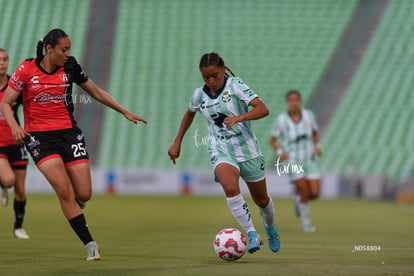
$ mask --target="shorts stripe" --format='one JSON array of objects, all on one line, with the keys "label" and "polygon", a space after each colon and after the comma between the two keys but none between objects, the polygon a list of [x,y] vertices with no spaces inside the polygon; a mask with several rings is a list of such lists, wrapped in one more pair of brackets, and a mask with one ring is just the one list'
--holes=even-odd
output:
[{"label": "shorts stripe", "polygon": [[83,163],[88,163],[89,161],[89,159],[79,159],[81,160],[70,161],[72,162],[65,163],[65,167],[67,167],[78,164]]},{"label": "shorts stripe", "polygon": [[50,159],[57,158],[63,159],[62,158],[59,154],[52,154],[50,155],[49,155],[43,158],[36,163],[36,166],[39,166],[44,162]]},{"label": "shorts stripe", "polygon": [[238,165],[235,164],[226,160],[220,160],[214,165],[213,170],[214,171],[217,167],[218,165],[223,164],[223,163],[228,164],[234,167],[240,172],[240,167],[239,169]]},{"label": "shorts stripe", "polygon": [[28,160],[23,160],[19,161],[11,162],[10,165],[12,166],[27,165],[29,163]]},{"label": "shorts stripe", "polygon": [[4,158],[8,160],[8,159],[7,155],[1,154],[0,153],[0,158]]}]

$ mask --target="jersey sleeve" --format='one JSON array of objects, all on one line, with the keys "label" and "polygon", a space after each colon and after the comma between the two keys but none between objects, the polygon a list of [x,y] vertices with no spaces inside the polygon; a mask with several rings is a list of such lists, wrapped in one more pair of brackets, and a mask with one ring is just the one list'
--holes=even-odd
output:
[{"label": "jersey sleeve", "polygon": [[277,116],[272,127],[271,132],[271,137],[275,137],[276,138],[280,137],[282,133],[282,129],[281,116]]},{"label": "jersey sleeve", "polygon": [[78,85],[79,85],[89,80],[89,77],[82,68],[78,62],[74,57],[71,57],[72,61],[70,62],[73,63],[74,73],[74,82]]},{"label": "jersey sleeve", "polygon": [[190,101],[189,105],[189,109],[193,112],[195,112],[200,111],[201,107],[201,100],[200,89],[196,89],[193,94]]},{"label": "jersey sleeve", "polygon": [[27,61],[23,61],[18,67],[11,77],[10,78],[7,85],[15,91],[21,93],[24,89],[28,80],[27,79],[27,69],[28,71]]},{"label": "jersey sleeve", "polygon": [[244,101],[247,105],[254,99],[258,97],[258,95],[247,85],[239,78],[237,77],[236,76],[233,80],[234,83],[235,93],[239,98],[240,100]]}]

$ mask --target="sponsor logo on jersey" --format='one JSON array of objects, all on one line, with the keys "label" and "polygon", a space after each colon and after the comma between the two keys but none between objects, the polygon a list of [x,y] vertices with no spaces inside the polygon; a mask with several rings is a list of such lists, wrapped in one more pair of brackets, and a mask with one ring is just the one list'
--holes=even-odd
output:
[{"label": "sponsor logo on jersey", "polygon": [[222,97],[223,102],[224,102],[226,103],[231,101],[231,96],[229,92],[228,91],[224,91]]},{"label": "sponsor logo on jersey", "polygon": [[77,140],[80,141],[82,140],[84,136],[82,135],[84,134],[78,134],[77,136]]},{"label": "sponsor logo on jersey", "polygon": [[35,136],[30,136],[30,142],[26,145],[31,149],[39,145],[40,145],[40,141],[38,140],[36,140]]},{"label": "sponsor logo on jersey", "polygon": [[50,103],[60,103],[65,101],[65,95],[57,95],[45,92],[41,92],[43,93],[40,93],[34,97],[34,102],[41,104]]},{"label": "sponsor logo on jersey", "polygon": [[203,101],[200,106],[201,109],[210,108],[216,106],[220,104],[219,102],[211,103],[213,104],[206,105],[206,101]]}]

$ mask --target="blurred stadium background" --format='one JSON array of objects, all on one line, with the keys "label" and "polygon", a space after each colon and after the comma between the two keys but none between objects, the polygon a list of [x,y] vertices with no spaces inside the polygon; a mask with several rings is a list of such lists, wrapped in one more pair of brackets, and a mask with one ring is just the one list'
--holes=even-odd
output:
[{"label": "blurred stadium background", "polygon": [[[95,190],[101,192],[177,194],[188,188],[195,194],[221,194],[219,185],[213,182],[205,146],[198,144],[207,133],[204,120],[198,115],[183,144],[182,154],[176,166],[172,166],[167,154],[193,90],[202,84],[198,69],[198,60],[203,53],[215,51],[220,53],[229,67],[260,95],[272,112],[269,117],[252,123],[268,161],[268,176],[271,193],[277,196],[289,195],[290,187],[286,177],[278,176],[273,167],[275,155],[268,144],[270,130],[275,116],[285,110],[284,95],[288,89],[297,89],[303,93],[304,105],[314,111],[321,126],[323,157],[319,160],[324,173],[322,194],[326,197],[351,196],[413,200],[414,189],[409,184],[414,172],[414,95],[414,79],[410,73],[414,51],[414,1],[396,0],[258,0],[216,0],[204,1],[182,0],[0,0],[2,15],[0,19],[0,47],[7,49],[11,57],[9,71],[10,75],[22,59],[35,56],[36,41],[53,28],[63,28],[72,38],[72,51],[94,81],[107,90],[123,105],[149,121],[149,125],[133,126],[117,113],[88,100],[82,91],[77,90],[76,117],[87,138],[93,171]],[[51,190],[32,166],[28,190],[41,192]],[[194,135],[199,135],[197,144]]]}]

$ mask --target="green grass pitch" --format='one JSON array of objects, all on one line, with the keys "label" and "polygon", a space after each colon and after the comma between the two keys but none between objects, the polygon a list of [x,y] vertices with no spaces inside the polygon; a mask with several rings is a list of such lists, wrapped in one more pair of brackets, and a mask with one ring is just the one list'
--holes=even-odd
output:
[{"label": "green grass pitch", "polygon": [[[229,263],[218,259],[213,250],[212,242],[217,231],[226,227],[240,228],[229,212],[223,197],[150,197],[128,196],[95,196],[85,210],[90,228],[102,251],[102,260],[98,262],[86,262],[84,248],[71,229],[61,213],[56,197],[52,195],[29,195],[25,227],[31,240],[17,240],[11,235],[12,221],[12,207],[0,208],[0,275],[198,275],[409,275],[414,275],[414,206],[384,202],[351,200],[321,200],[311,203],[311,214],[318,231],[314,233],[301,233],[299,219],[294,216],[292,199],[275,199],[278,224],[283,247],[279,253],[271,253],[267,245],[253,255],[247,254],[238,261]],[[265,235],[257,210],[249,200],[252,215],[259,233]],[[371,245],[380,246],[380,251],[355,251],[355,246]]]}]

